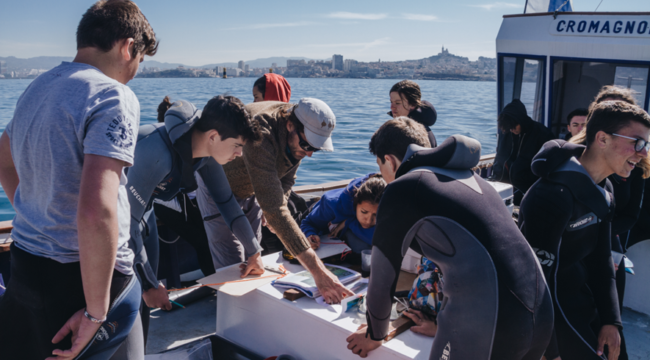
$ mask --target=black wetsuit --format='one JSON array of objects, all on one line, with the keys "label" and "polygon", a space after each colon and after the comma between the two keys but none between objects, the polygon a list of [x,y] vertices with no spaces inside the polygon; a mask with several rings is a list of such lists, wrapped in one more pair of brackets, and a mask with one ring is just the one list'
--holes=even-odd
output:
[{"label": "black wetsuit", "polygon": [[[608,176],[613,188],[614,202],[616,207],[611,230],[611,242],[612,250],[621,253],[625,253],[628,247],[634,244],[634,240],[631,236],[631,230],[639,218],[644,192],[645,181],[643,178],[643,170],[637,166],[628,178],[623,178],[615,174]],[[626,280],[626,273],[624,264],[622,259],[616,274],[616,283],[619,302],[619,308],[622,314]],[[619,356],[619,360],[627,360],[628,358],[624,333],[620,330],[621,340],[621,351]]]},{"label": "black wetsuit", "polygon": [[[598,333],[603,325],[613,325],[622,328],[611,251],[610,231],[613,206],[610,193],[595,183],[576,159],[583,153],[585,146],[567,143],[561,139],[547,142],[533,160],[532,171],[542,178],[530,188],[522,202],[519,219],[522,232],[535,251],[541,263],[552,294],[555,308],[555,330],[553,339],[546,353],[547,359],[553,359],[559,355],[564,359],[602,359],[596,355]],[[606,179],[602,185],[610,183]]]},{"label": "black wetsuit", "polygon": [[[424,126],[427,131],[428,138],[430,142],[431,148],[435,148],[437,145],[437,141],[430,127],[436,123],[437,119],[437,113],[434,106],[430,102],[426,101],[421,101],[421,106],[414,109],[409,112],[408,117],[416,121]],[[387,114],[393,117],[392,110]]]},{"label": "black wetsuit", "polygon": [[396,175],[397,179],[387,187],[379,206],[376,229],[373,239],[371,274],[368,293],[368,333],[373,340],[380,340],[387,334],[391,304],[403,257],[409,247],[424,255],[438,266],[444,275],[444,299],[437,318],[438,328],[429,359],[437,360],[442,358],[474,360],[540,359],[550,339],[552,329],[553,313],[551,299],[540,267],[532,250],[516,226],[501,198],[492,186],[468,169],[476,165],[480,156],[480,144],[475,140],[455,134],[437,148],[411,153],[416,146],[412,145]]},{"label": "black wetsuit", "polygon": [[515,135],[510,132],[505,133],[499,132],[497,151],[493,168],[493,180],[510,183],[515,187],[514,200],[515,205],[519,205],[523,196],[538,178],[531,172],[531,162],[544,143],[554,138],[553,133],[541,123],[535,121],[528,116],[524,104],[515,99],[503,109],[502,113],[516,119],[521,127],[520,135]]}]

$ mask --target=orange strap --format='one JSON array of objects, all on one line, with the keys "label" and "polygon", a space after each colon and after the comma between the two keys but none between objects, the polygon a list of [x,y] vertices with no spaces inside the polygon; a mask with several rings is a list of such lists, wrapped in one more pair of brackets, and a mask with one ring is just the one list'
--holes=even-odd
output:
[{"label": "orange strap", "polygon": [[264,278],[275,277],[278,279],[282,278],[288,275],[287,271],[281,264],[279,267],[284,273],[282,274],[262,276],[257,278],[245,279],[229,281],[219,283],[207,284],[192,286],[183,288],[173,289],[169,289],[166,291],[170,292],[179,291],[183,290],[199,288],[209,286],[217,286],[226,284],[258,280]]}]

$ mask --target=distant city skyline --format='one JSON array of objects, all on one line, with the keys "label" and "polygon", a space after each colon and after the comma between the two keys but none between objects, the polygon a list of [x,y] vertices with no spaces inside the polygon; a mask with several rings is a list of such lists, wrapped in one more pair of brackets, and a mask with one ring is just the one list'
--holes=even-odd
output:
[{"label": "distant city skyline", "polygon": [[[305,2],[298,0],[275,2],[213,2],[206,0],[192,0],[181,3],[166,0],[141,0],[136,2],[148,18],[161,42],[158,54],[148,60],[197,66],[208,64],[244,61],[277,56],[288,57],[305,57],[313,59],[331,59],[333,54],[341,54],[346,59],[368,62],[377,60],[392,61],[423,58],[436,54],[443,45],[453,53],[474,60],[481,56],[495,57],[495,41],[503,14],[522,13],[526,0],[442,2],[416,0],[405,4],[397,2],[378,3],[369,0],[347,1],[331,0],[326,3]],[[76,51],[75,34],[79,20],[92,1],[70,0],[52,1],[36,0],[27,2],[4,2],[3,7],[3,19],[0,23],[0,57],[74,56]],[[603,0],[597,11],[650,11],[650,0],[613,1]],[[602,0],[573,0],[574,11],[594,11]]]}]

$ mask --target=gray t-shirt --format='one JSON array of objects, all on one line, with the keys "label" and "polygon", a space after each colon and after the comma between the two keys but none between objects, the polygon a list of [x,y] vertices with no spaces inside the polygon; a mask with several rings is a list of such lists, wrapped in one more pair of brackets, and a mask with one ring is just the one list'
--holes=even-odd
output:
[{"label": "gray t-shirt", "polygon": [[[16,213],[13,223],[12,237],[18,247],[32,254],[65,263],[80,261],[76,221],[84,154],[98,155],[120,160],[132,165],[134,161],[134,154],[140,111],[139,102],[130,88],[108,77],[96,68],[85,64],[64,62],[57,67],[37,77],[19,98],[13,118],[5,130],[10,138],[12,156],[19,178],[19,184],[15,194],[14,205]],[[128,246],[130,223],[130,209],[125,186],[127,178],[122,171],[117,204],[119,236],[115,269],[125,274],[132,274],[133,253]]]}]

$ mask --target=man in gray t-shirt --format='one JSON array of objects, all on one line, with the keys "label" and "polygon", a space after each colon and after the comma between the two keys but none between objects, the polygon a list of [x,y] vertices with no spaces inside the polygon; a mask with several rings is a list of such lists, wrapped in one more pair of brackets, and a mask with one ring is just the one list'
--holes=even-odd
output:
[{"label": "man in gray t-shirt", "polygon": [[16,212],[13,223],[11,255],[12,275],[5,294],[0,300],[0,317],[7,326],[0,326],[0,348],[4,358],[43,358],[53,355],[66,358],[99,356],[108,359],[131,330],[140,304],[140,287],[133,273],[133,253],[129,248],[130,211],[123,167],[133,165],[140,109],[136,96],[125,84],[133,78],[144,56],[156,54],[157,42],[149,23],[132,1],[98,1],[84,14],[77,30],[77,54],[73,62],[65,62],[34,80],[20,97],[13,117],[0,138],[0,182]]}]

